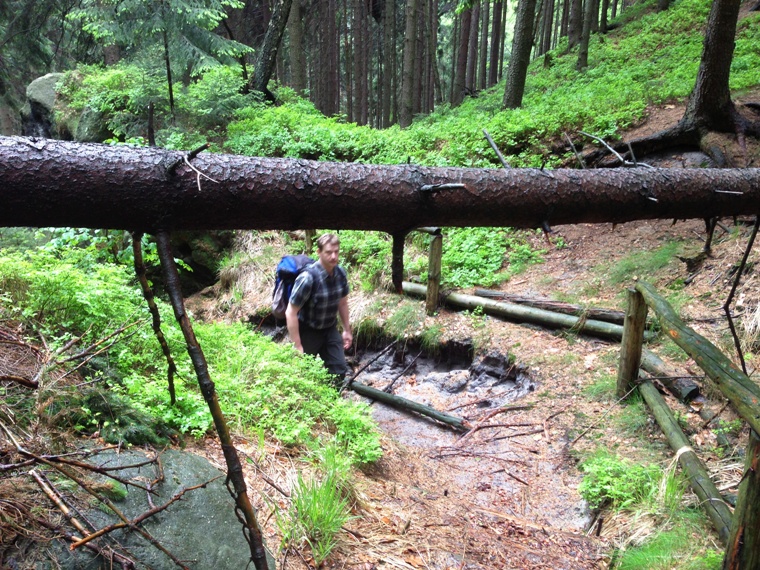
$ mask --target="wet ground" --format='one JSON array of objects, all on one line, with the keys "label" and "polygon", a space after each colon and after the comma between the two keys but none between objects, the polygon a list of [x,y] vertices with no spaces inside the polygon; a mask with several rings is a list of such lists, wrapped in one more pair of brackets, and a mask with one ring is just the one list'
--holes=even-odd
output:
[{"label": "wet ground", "polygon": [[402,353],[391,350],[378,356],[378,352],[369,351],[360,356],[358,368],[375,359],[366,369],[359,373],[356,381],[381,390],[390,386],[393,394],[466,420],[473,429],[463,432],[413,412],[397,409],[382,403],[372,403],[373,416],[384,432],[415,456],[424,456],[446,472],[453,488],[441,491],[467,494],[473,507],[485,513],[496,513],[546,523],[571,532],[583,532],[592,520],[590,514],[573,490],[577,482],[549,485],[553,492],[543,496],[536,494],[536,478],[556,477],[562,462],[568,460],[560,442],[548,443],[545,422],[535,422],[536,413],[523,418],[535,405],[520,404],[524,396],[536,390],[538,386],[526,368],[515,362],[507,355],[491,352],[473,361],[467,351],[458,350],[459,354],[426,355],[417,348]]}]

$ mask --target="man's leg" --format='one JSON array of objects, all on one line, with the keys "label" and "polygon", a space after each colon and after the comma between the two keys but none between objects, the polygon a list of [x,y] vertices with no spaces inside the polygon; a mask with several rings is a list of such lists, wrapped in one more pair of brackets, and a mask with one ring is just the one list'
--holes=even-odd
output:
[{"label": "man's leg", "polygon": [[342,336],[335,326],[325,331],[325,337],[323,346],[319,353],[329,373],[335,376],[335,384],[340,388],[348,371],[348,367],[346,362]]}]

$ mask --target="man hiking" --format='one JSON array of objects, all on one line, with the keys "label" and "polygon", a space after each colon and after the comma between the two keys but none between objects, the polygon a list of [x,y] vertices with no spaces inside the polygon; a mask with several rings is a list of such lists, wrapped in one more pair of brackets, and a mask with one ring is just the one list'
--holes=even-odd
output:
[{"label": "man hiking", "polygon": [[[321,236],[317,241],[318,260],[299,274],[294,283],[285,315],[289,335],[296,348],[303,353],[320,356],[329,373],[335,375],[338,383],[342,382],[348,370],[344,352],[351,346],[353,338],[349,321],[348,295],[349,289],[345,270],[338,265],[339,249],[340,242],[337,235],[328,233]],[[340,317],[343,329],[342,335],[337,331],[337,317]]]}]

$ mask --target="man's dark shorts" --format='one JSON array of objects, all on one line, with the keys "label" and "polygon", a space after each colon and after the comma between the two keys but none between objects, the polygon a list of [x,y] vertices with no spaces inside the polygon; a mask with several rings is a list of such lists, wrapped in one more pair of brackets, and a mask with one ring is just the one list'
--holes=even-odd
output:
[{"label": "man's dark shorts", "polygon": [[346,362],[342,337],[335,326],[324,329],[315,329],[300,321],[299,326],[300,339],[305,354],[319,355],[323,361],[329,373],[340,376],[344,376],[347,372],[348,368]]}]

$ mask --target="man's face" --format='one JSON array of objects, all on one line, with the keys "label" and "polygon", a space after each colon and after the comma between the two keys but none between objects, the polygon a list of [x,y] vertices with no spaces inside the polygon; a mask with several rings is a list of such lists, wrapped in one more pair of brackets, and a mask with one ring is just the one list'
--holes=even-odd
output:
[{"label": "man's face", "polygon": [[320,262],[325,269],[330,273],[338,265],[339,251],[339,244],[332,244],[328,243],[320,250],[318,250],[318,254]]}]

